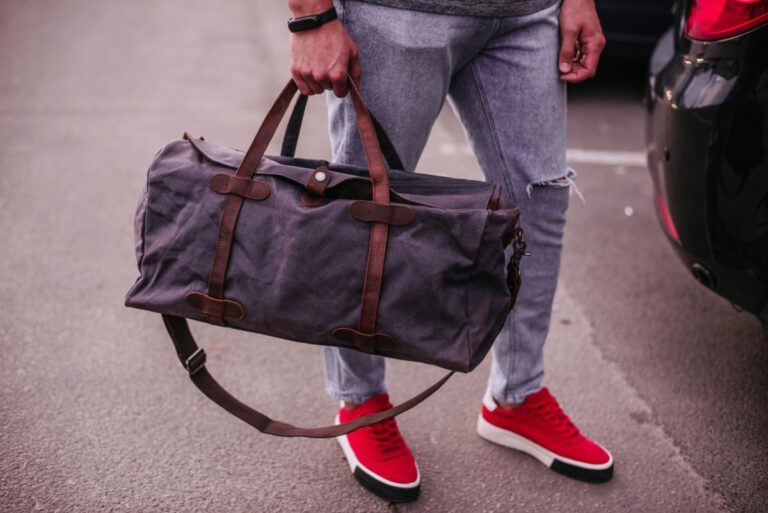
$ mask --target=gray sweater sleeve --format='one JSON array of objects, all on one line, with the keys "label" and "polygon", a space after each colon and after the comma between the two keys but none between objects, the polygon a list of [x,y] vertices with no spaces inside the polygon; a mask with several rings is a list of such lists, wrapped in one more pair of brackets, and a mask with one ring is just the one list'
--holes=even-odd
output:
[{"label": "gray sweater sleeve", "polygon": [[527,15],[549,7],[562,0],[361,0],[369,3],[373,3],[397,8],[454,15],[485,17],[502,17]]}]

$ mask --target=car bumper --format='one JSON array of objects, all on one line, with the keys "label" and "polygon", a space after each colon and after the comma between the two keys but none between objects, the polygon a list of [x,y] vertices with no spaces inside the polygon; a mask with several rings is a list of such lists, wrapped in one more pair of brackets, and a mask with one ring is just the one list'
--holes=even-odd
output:
[{"label": "car bumper", "polygon": [[768,302],[768,71],[766,49],[768,45],[768,26],[737,38],[713,43],[700,43],[677,37],[672,30],[662,37],[652,56],[646,94],[647,113],[646,134],[648,165],[660,201],[657,206],[663,226],[679,257],[702,283],[740,307],[757,314],[763,312]]}]

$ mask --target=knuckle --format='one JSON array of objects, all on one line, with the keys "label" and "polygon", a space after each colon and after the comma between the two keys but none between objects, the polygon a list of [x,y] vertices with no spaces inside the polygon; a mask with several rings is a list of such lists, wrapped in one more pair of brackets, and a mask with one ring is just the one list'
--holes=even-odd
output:
[{"label": "knuckle", "polygon": [[595,47],[599,49],[603,48],[606,44],[606,40],[603,36],[599,36],[595,38],[593,43]]}]

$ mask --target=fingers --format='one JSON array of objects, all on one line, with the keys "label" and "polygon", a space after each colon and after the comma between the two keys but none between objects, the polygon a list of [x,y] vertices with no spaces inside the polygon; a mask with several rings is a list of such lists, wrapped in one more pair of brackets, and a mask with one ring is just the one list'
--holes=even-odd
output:
[{"label": "fingers", "polygon": [[296,84],[301,94],[305,95],[309,95],[313,94],[312,90],[304,80],[301,75],[301,74],[292,69],[291,74],[293,80]]},{"label": "fingers", "polygon": [[314,72],[307,70],[302,76],[312,92],[312,94],[322,94],[326,88],[324,83],[327,83],[326,78],[323,74]]},{"label": "fingers", "polygon": [[559,56],[559,69],[562,74],[566,74],[571,72],[573,67],[575,56],[576,58],[576,47],[578,31],[574,28],[563,25],[561,25],[561,44]]},{"label": "fingers", "polygon": [[[578,83],[596,75],[600,55],[605,45],[605,40],[601,33],[582,42],[582,55],[580,59],[573,61],[570,72],[561,74],[561,79],[566,82],[573,83]],[[563,70],[561,62],[561,72]]]},{"label": "fingers", "polygon": [[355,66],[348,72],[348,67],[346,62],[336,66],[329,71],[314,70],[306,69],[291,69],[291,75],[300,92],[305,95],[321,94],[326,90],[333,90],[335,95],[339,97],[344,97],[348,92],[348,86],[347,81],[349,75],[359,78],[360,73],[359,66],[359,62],[355,58]]},{"label": "fingers", "polygon": [[342,68],[334,68],[329,74],[329,79],[332,86],[328,89],[332,89],[335,95],[340,98],[346,96],[348,92],[347,77],[347,67],[345,66]]}]

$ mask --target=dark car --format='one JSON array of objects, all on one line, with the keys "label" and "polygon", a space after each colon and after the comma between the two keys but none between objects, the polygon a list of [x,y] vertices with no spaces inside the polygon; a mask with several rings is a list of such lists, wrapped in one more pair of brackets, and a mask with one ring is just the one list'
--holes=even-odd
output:
[{"label": "dark car", "polygon": [[768,0],[685,0],[678,3],[674,27],[661,38],[651,58],[646,95],[647,106],[646,135],[648,165],[653,181],[658,215],[664,231],[681,259],[698,281],[741,308],[759,316],[768,334]]},{"label": "dark car", "polygon": [[607,42],[605,53],[611,55],[642,57],[647,57],[660,37],[669,27],[673,21],[673,8],[674,0],[645,0],[639,1],[617,0],[596,0],[596,5],[602,28],[605,34]]}]

